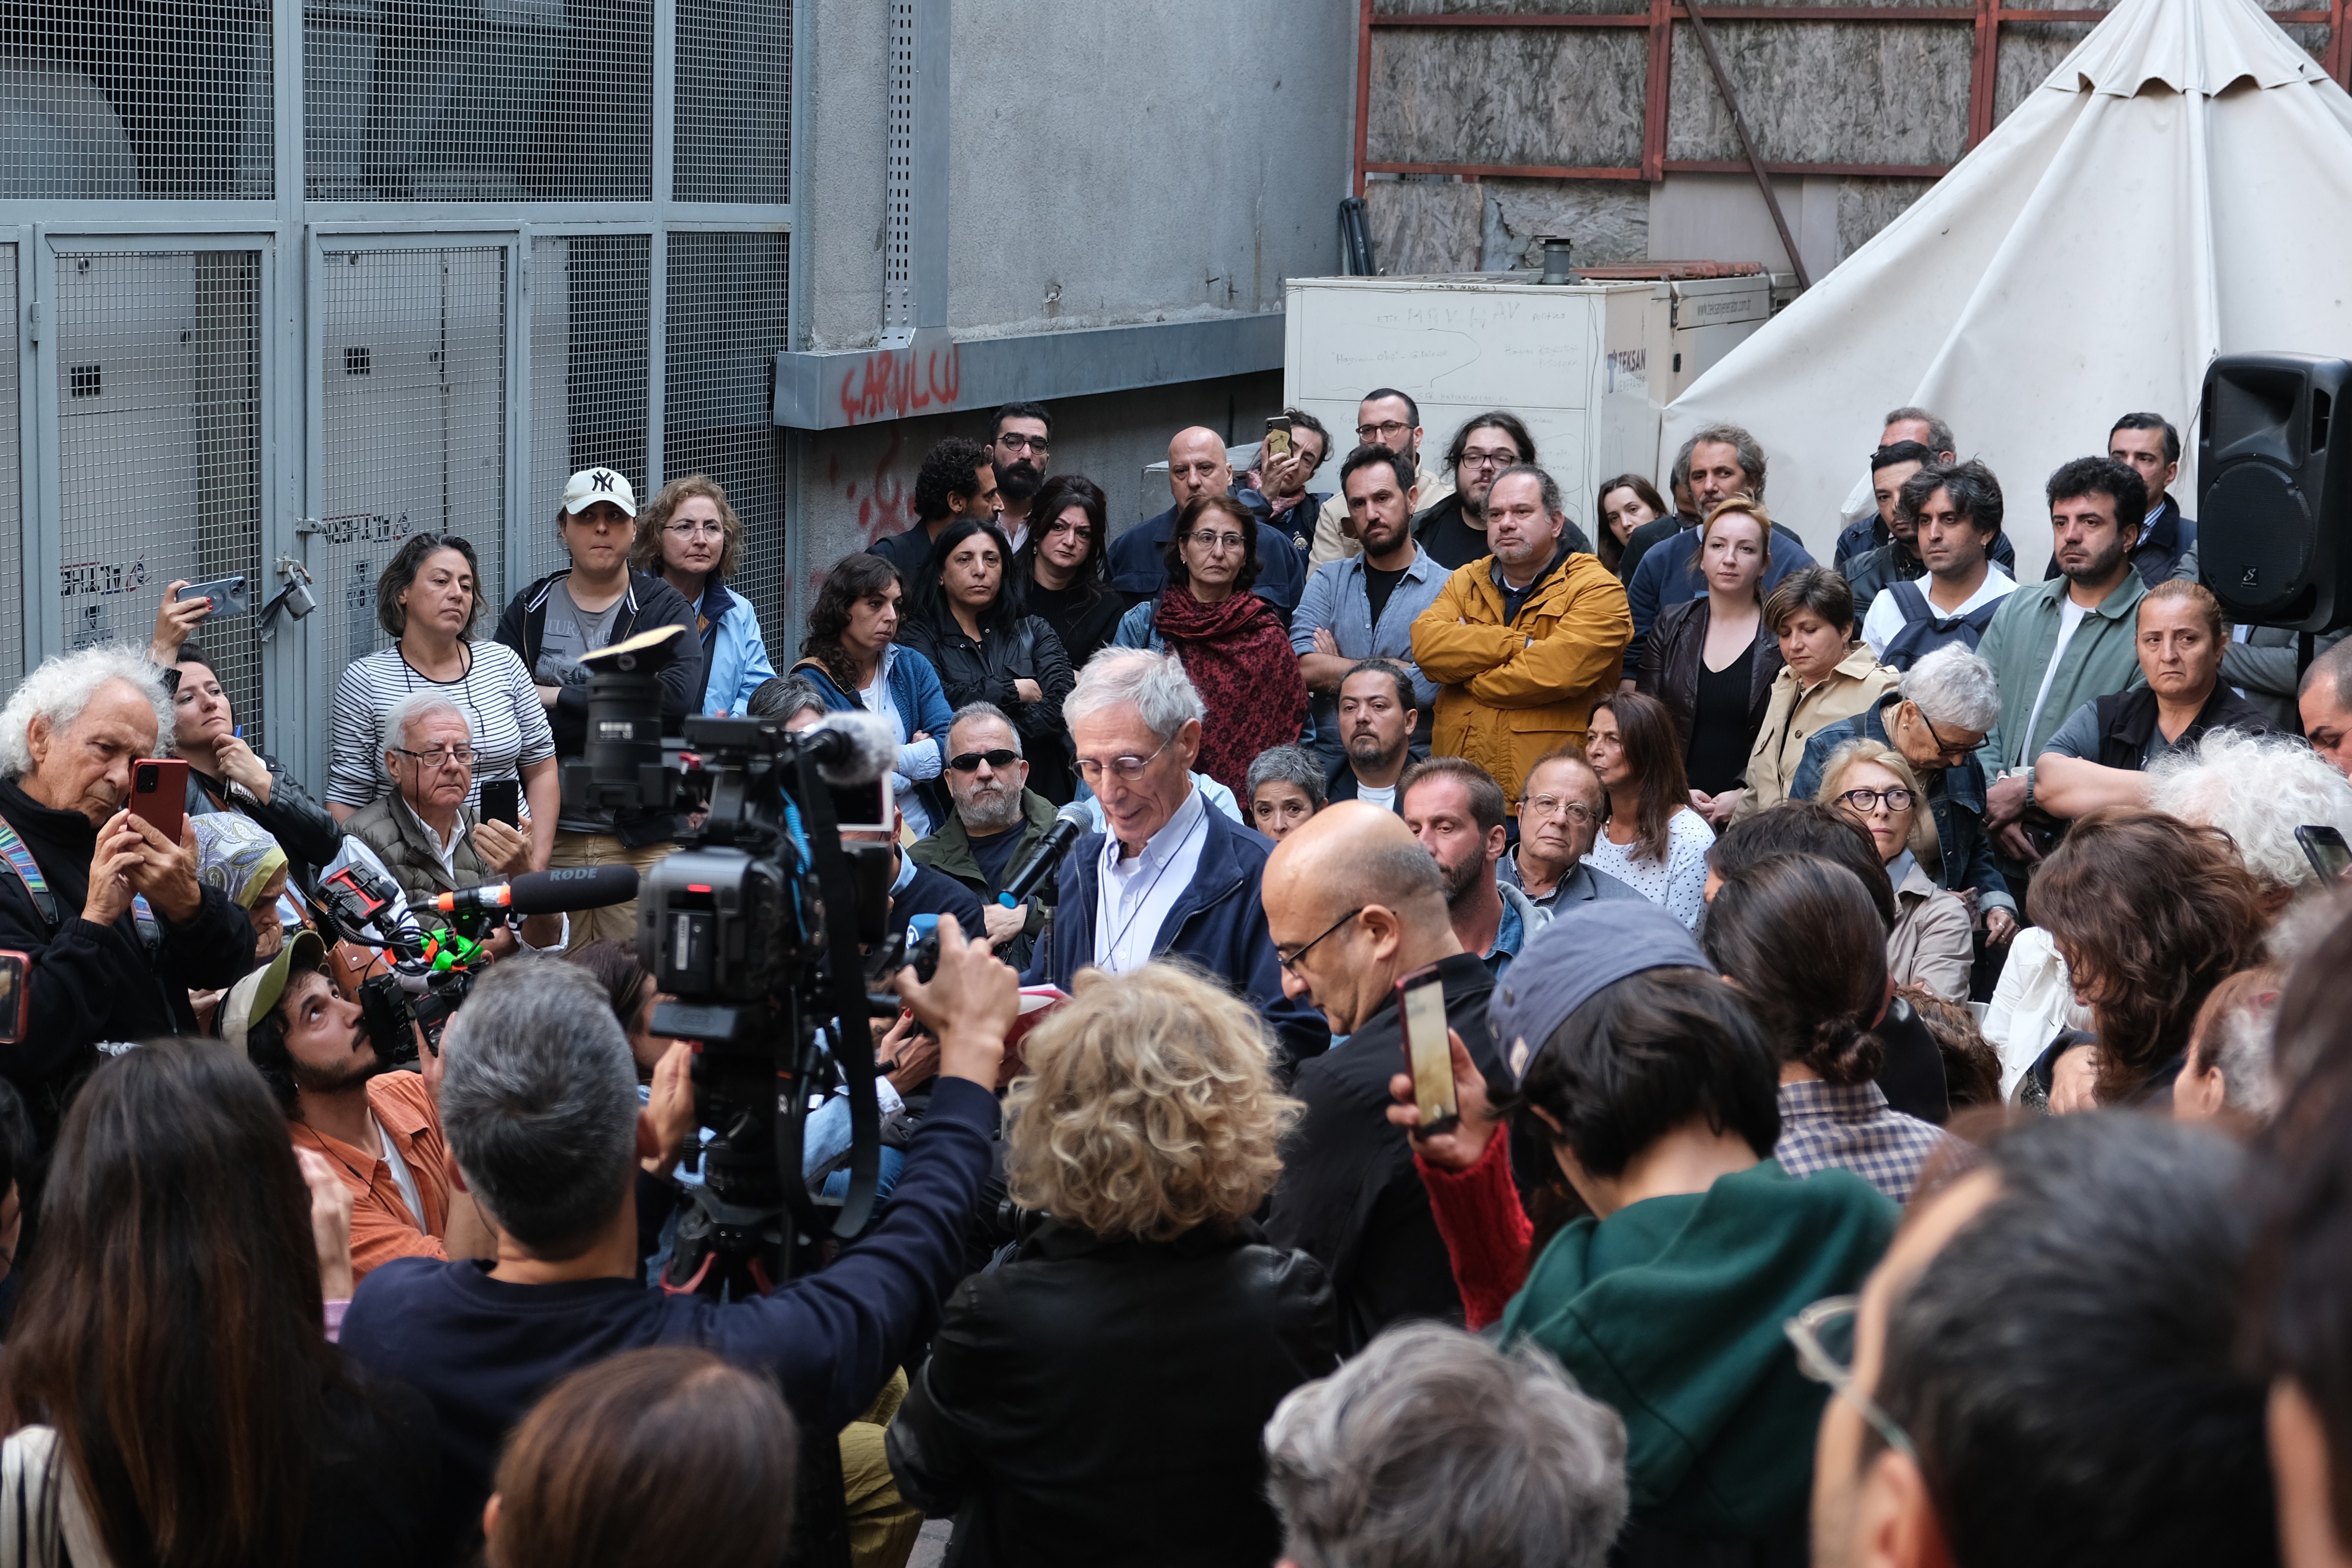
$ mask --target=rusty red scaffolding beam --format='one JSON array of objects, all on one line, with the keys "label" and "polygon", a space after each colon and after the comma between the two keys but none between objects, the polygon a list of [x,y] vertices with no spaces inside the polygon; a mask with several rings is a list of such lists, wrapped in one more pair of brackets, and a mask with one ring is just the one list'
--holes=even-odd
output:
[{"label": "rusty red scaffolding beam", "polygon": [[[1360,196],[1367,173],[1446,174],[1472,178],[1493,177],[1659,181],[1673,172],[1748,172],[1746,161],[1683,161],[1665,158],[1667,122],[1671,104],[1673,26],[1689,15],[1675,0],[1651,0],[1644,10],[1606,14],[1490,13],[1375,13],[1372,0],[1360,0],[1354,189]],[[1369,160],[1372,35],[1377,30],[1464,28],[1643,28],[1648,31],[1642,157],[1639,165],[1583,167]],[[1813,5],[1711,5],[1705,12],[1710,21],[1968,24],[1974,29],[1967,143],[1971,149],[1991,132],[1994,119],[2000,28],[2008,24],[2096,23],[2110,14],[2101,10],[2023,8],[2002,5],[1996,0],[1976,0],[1976,4],[1874,8]],[[2329,0],[2329,8],[2269,13],[2280,23],[2326,26],[2331,31],[2321,66],[2333,79],[2352,87],[2352,37],[2347,16],[2352,0]],[[1767,162],[1769,174],[1877,177],[1939,177],[1948,165]]]}]

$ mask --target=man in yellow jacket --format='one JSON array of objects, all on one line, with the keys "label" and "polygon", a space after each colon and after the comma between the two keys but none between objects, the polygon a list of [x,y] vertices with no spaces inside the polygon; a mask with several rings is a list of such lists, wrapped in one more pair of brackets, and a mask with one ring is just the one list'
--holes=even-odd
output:
[{"label": "man in yellow jacket", "polygon": [[1466,757],[1503,784],[1514,806],[1527,773],[1538,758],[1564,743],[1583,744],[1593,706],[1615,687],[1633,626],[1623,586],[1593,556],[1570,553],[1561,543],[1567,521],[1558,484],[1540,468],[1520,465],[1497,476],[1487,496],[1487,534],[1496,553],[1458,569],[1412,629],[1412,657],[1427,678],[1439,685],[1432,754]]}]

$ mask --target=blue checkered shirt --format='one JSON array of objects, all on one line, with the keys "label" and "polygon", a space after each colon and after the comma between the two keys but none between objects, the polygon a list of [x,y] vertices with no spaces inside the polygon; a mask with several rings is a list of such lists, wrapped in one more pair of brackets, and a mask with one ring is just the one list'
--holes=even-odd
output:
[{"label": "blue checkered shirt", "polygon": [[1874,1082],[1839,1085],[1814,1080],[1781,1083],[1777,1093],[1782,1130],[1772,1155],[1790,1175],[1802,1179],[1827,1168],[1842,1168],[1864,1178],[1895,1203],[1907,1203],[1925,1162],[1946,1134],[1935,1125],[1894,1110]]}]

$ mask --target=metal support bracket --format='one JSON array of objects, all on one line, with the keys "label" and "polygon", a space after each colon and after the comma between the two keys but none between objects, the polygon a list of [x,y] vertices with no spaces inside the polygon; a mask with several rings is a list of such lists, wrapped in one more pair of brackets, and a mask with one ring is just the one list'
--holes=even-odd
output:
[{"label": "metal support bracket", "polygon": [[1808,270],[1771,184],[1770,178],[1740,108],[1737,93],[1717,50],[1711,30],[1696,0],[1682,1],[1717,86],[1730,114],[1756,182],[1767,205],[1801,289],[1811,287]]}]

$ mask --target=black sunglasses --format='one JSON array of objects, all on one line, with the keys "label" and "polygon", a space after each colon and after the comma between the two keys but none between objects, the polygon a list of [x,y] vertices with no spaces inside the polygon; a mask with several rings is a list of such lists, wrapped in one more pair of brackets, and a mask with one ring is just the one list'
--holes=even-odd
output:
[{"label": "black sunglasses", "polygon": [[946,765],[955,771],[965,773],[976,771],[982,762],[998,770],[1006,769],[1020,758],[1015,751],[1003,747],[982,752],[968,752],[950,758]]}]

